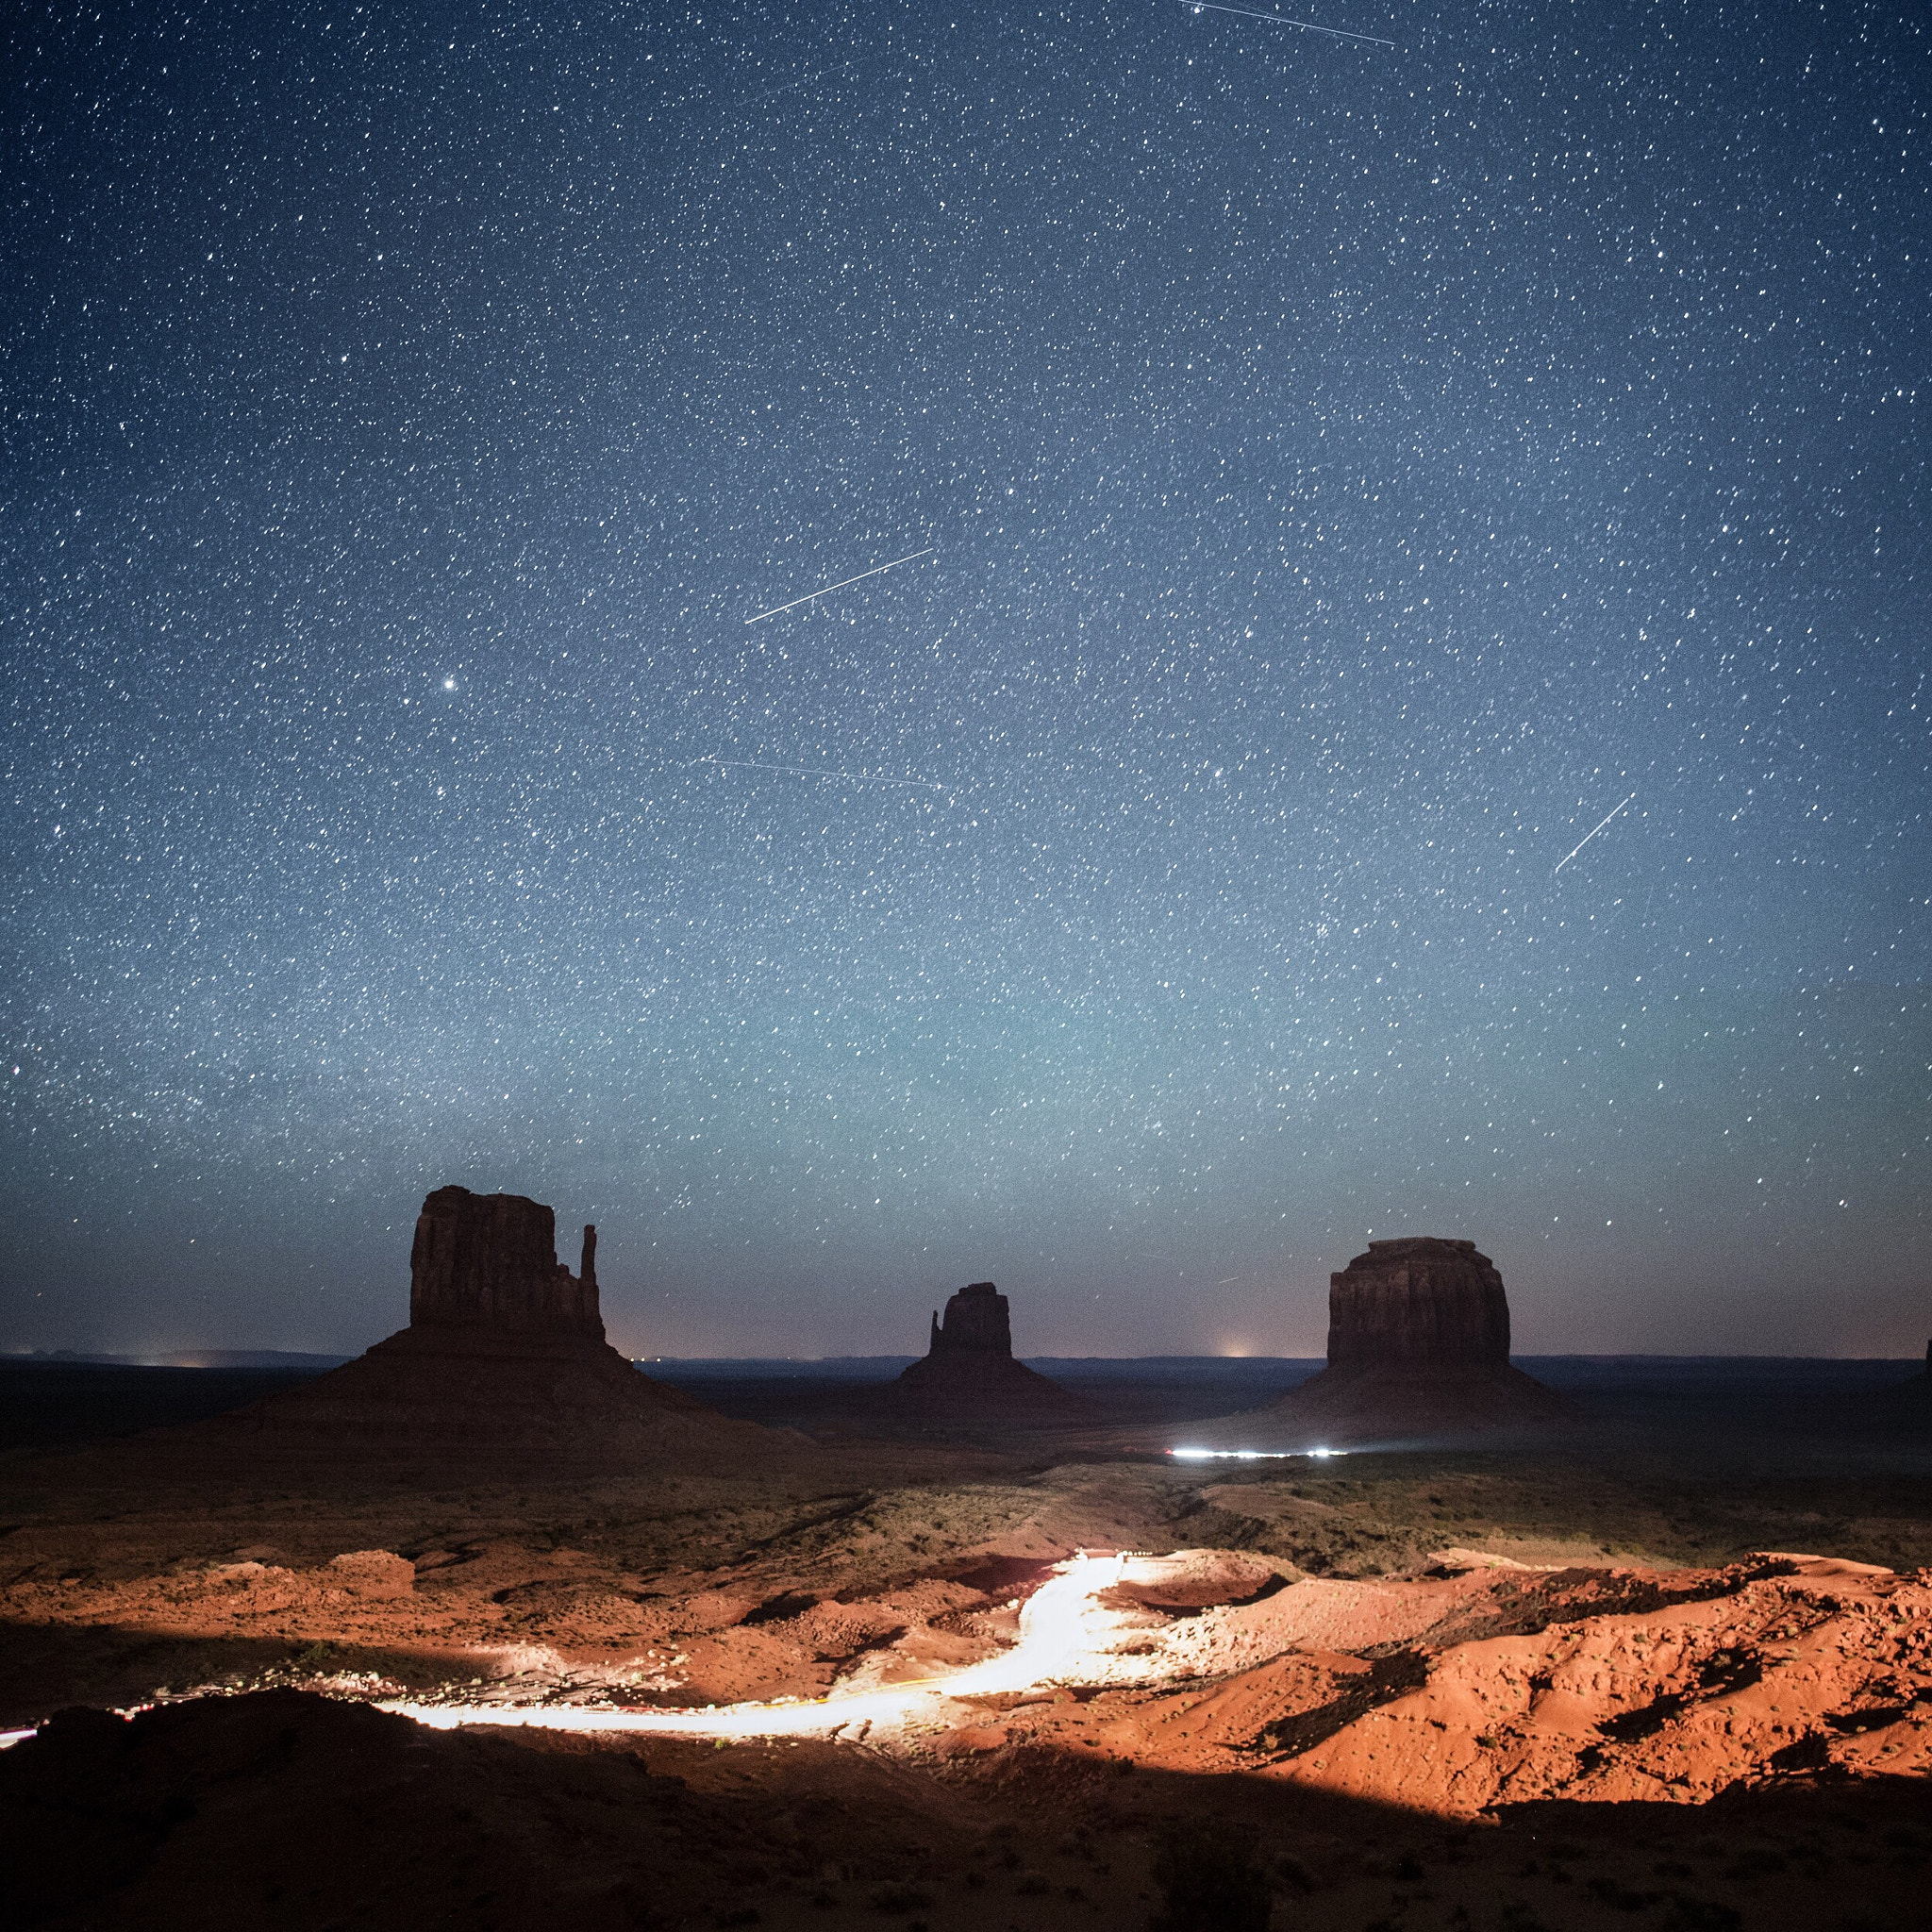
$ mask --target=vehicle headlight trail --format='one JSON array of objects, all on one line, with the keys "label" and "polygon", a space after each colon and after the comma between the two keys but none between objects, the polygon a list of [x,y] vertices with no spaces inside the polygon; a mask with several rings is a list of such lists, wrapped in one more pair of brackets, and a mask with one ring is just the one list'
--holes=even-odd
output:
[{"label": "vehicle headlight trail", "polygon": [[1069,1559],[1029,1599],[1021,1612],[1019,1641],[1001,1655],[936,1677],[833,1694],[824,1699],[724,1706],[699,1709],[617,1708],[578,1706],[451,1706],[391,1699],[377,1706],[434,1728],[516,1726],[583,1732],[729,1738],[824,1735],[855,1724],[894,1722],[931,1709],[950,1698],[1004,1694],[1041,1687],[1077,1671],[1082,1661],[1101,1648],[1095,1596],[1122,1580],[1127,1557],[1094,1557],[1080,1554]]}]

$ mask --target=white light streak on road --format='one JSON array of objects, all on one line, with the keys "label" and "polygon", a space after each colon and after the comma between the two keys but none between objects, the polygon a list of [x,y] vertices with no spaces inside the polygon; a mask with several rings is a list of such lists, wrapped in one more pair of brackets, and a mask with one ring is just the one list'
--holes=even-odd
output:
[{"label": "white light streak on road", "polygon": [[753,625],[799,607],[836,591],[895,568],[903,564],[935,553],[936,546],[929,547],[906,556],[781,605],[760,612],[745,620],[747,625]]},{"label": "white light streak on road", "polygon": [[1021,1613],[1019,1641],[1008,1652],[941,1676],[833,1694],[822,1700],[724,1706],[702,1709],[618,1708],[577,1706],[445,1706],[390,1700],[378,1706],[434,1728],[512,1726],[587,1732],[740,1738],[828,1734],[855,1724],[892,1722],[926,1713],[949,1698],[991,1695],[1032,1690],[1077,1671],[1082,1661],[1101,1649],[1102,1624],[1109,1614],[1095,1607],[1093,1597],[1121,1581],[1127,1557],[1090,1557],[1081,1553],[1067,1560],[1030,1598]]},{"label": "white light streak on road", "polygon": [[1219,11],[1339,38],[1394,48],[1397,43],[1391,40],[1333,28],[1276,14],[1222,4],[1215,0],[1178,0],[1196,15],[1203,10]]},{"label": "white light streak on road", "polygon": [[1559,872],[1601,831],[1634,800],[1638,793],[1634,791],[1609,813],[1554,868],[1553,876]]}]

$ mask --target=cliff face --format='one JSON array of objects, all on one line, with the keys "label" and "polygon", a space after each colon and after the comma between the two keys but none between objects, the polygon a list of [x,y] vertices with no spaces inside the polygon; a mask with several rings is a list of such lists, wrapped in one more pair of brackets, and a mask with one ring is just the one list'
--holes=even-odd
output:
[{"label": "cliff face", "polygon": [[1011,1357],[1009,1304],[991,1282],[973,1283],[954,1294],[946,1305],[943,1319],[934,1312],[928,1354],[974,1353]]},{"label": "cliff face", "polygon": [[427,1195],[417,1224],[411,1254],[410,1324],[416,1327],[474,1327],[514,1333],[580,1334],[604,1339],[594,1271],[595,1229],[588,1224],[584,1231],[581,1274],[575,1276],[556,1259],[554,1210],[528,1198],[499,1193],[481,1197],[459,1186],[447,1186]]},{"label": "cliff face", "polygon": [[1382,1362],[1508,1363],[1509,1318],[1503,1282],[1492,1262],[1469,1241],[1414,1237],[1373,1242],[1343,1270],[1331,1275],[1328,1362],[1335,1367]]}]

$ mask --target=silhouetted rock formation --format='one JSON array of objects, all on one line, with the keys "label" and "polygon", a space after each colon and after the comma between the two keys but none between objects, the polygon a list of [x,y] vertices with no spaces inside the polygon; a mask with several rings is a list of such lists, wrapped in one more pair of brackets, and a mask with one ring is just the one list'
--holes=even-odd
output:
[{"label": "silhouetted rock formation", "polygon": [[604,1340],[594,1272],[595,1227],[584,1227],[580,1274],[575,1277],[555,1257],[555,1214],[550,1208],[524,1197],[503,1194],[479,1196],[459,1186],[447,1186],[427,1195],[417,1224],[411,1256],[410,1322],[412,1326],[462,1326],[499,1330],[587,1334]]},{"label": "silhouetted rock formation", "polygon": [[919,1411],[949,1424],[1025,1420],[1076,1422],[1090,1414],[1091,1405],[1012,1357],[1009,1304],[991,1281],[967,1285],[949,1299],[942,1317],[933,1312],[928,1355],[905,1370],[892,1388],[895,1407]]},{"label": "silhouetted rock formation", "polygon": [[208,1431],[255,1434],[274,1441],[324,1443],[338,1452],[536,1451],[561,1459],[691,1462],[782,1448],[786,1438],[750,1424],[729,1421],[685,1393],[648,1379],[605,1341],[595,1274],[595,1228],[585,1226],[578,1274],[557,1261],[553,1209],[523,1196],[479,1195],[451,1185],[426,1196],[411,1250],[410,1324],[341,1368],[205,1426]]},{"label": "silhouetted rock formation", "polygon": [[954,1294],[947,1303],[943,1322],[937,1310],[932,1317],[929,1356],[968,1351],[1011,1357],[1009,1304],[991,1282],[973,1283]]},{"label": "silhouetted rock formation", "polygon": [[1492,1263],[1469,1241],[1415,1237],[1374,1241],[1342,1272],[1332,1274],[1327,1357],[1331,1367],[1395,1361],[1507,1364],[1509,1350],[1509,1320],[1503,1282]]},{"label": "silhouetted rock formation", "polygon": [[1878,1413],[1909,1418],[1918,1426],[1932,1424],[1932,1341],[1928,1341],[1924,1370],[1880,1393]]},{"label": "silhouetted rock formation", "polygon": [[1328,1367],[1268,1408],[1222,1419],[1187,1433],[1203,1447],[1276,1449],[1396,1443],[1543,1424],[1570,1418],[1564,1400],[1509,1364],[1509,1318],[1503,1282],[1492,1262],[1468,1241],[1410,1237],[1376,1241],[1331,1277]]}]

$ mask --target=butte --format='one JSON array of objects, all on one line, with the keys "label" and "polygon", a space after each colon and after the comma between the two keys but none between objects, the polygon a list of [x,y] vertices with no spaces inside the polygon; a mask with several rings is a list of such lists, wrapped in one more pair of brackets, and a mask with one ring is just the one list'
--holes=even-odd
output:
[{"label": "butte", "polygon": [[425,1197],[412,1244],[409,1324],[340,1369],[193,1430],[203,1440],[252,1441],[264,1450],[319,1448],[350,1457],[402,1453],[431,1459],[536,1456],[547,1463],[707,1467],[770,1459],[797,1439],[724,1417],[682,1392],[644,1376],[605,1339],[595,1271],[596,1228],[586,1225],[577,1274],[556,1259],[554,1209],[525,1197],[446,1186]]},{"label": "butte", "polygon": [[990,1282],[969,1284],[948,1299],[943,1315],[933,1312],[927,1355],[908,1367],[891,1387],[891,1407],[903,1414],[918,1414],[944,1423],[1076,1423],[1089,1417],[1091,1405],[1013,1357],[1008,1300]]},{"label": "butte", "polygon": [[1572,1409],[1559,1396],[1509,1364],[1510,1318],[1502,1278],[1492,1262],[1468,1241],[1412,1237],[1374,1241],[1342,1271],[1331,1274],[1327,1367],[1267,1407],[1190,1428],[1188,1441],[1212,1448],[1274,1450],[1407,1445],[1496,1432],[1533,1429],[1572,1419]]}]

